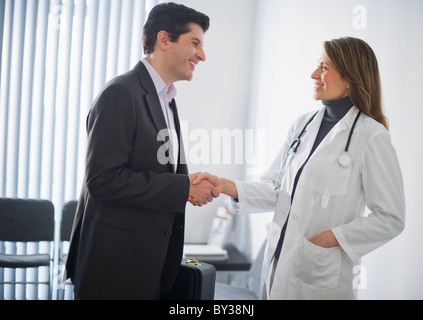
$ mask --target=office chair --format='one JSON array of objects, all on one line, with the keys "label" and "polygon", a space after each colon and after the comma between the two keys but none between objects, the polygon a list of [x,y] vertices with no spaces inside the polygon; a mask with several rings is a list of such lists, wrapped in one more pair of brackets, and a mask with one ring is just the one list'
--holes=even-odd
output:
[{"label": "office chair", "polygon": [[216,282],[215,291],[215,300],[258,300],[260,297],[260,286],[262,266],[267,241],[264,241],[255,260],[254,260],[249,271],[249,275],[248,279],[247,288],[220,283]]},{"label": "office chair", "polygon": [[61,223],[60,240],[63,241],[70,241],[70,239],[73,223],[77,205],[79,203],[75,200],[73,200],[68,202],[63,206],[62,213]]},{"label": "office chair", "polygon": [[[65,266],[68,249],[67,245],[69,245],[74,218],[78,202],[79,201],[73,200],[66,202],[62,209],[62,215],[60,227],[60,233],[59,256],[59,263],[63,271]],[[67,292],[67,288],[72,285],[70,281],[66,281],[58,290],[58,299],[61,300],[65,299],[65,295],[66,297],[72,296],[72,292]]]},{"label": "office chair", "polygon": [[[18,243],[35,243],[50,242],[48,251],[51,252],[51,245],[54,241],[54,206],[49,200],[20,199],[0,198],[0,268],[20,269],[33,268],[48,267],[48,280],[46,281],[13,280],[7,281],[4,280],[4,273],[5,269],[1,269],[0,285],[2,288],[4,284],[15,285],[25,285],[29,284],[38,285],[48,285],[48,299],[51,299],[51,287],[50,285],[52,257],[50,253],[36,254],[16,253],[12,246],[17,247]],[[4,249],[9,242],[12,253],[6,253]]]}]

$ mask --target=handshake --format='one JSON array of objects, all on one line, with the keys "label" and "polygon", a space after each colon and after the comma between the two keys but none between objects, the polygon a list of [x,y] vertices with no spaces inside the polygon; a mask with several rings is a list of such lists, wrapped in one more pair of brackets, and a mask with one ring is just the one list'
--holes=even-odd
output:
[{"label": "handshake", "polygon": [[237,199],[238,197],[236,187],[234,182],[228,179],[218,177],[209,173],[197,173],[189,175],[190,184],[189,195],[188,200],[192,205],[200,207],[208,203],[213,201],[213,199],[219,197],[221,193],[223,193]]}]

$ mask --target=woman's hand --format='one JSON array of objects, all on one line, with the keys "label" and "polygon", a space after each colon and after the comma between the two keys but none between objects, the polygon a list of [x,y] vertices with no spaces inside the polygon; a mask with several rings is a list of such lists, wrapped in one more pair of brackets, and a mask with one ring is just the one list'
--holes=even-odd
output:
[{"label": "woman's hand", "polygon": [[[192,183],[193,185],[197,185],[203,181],[206,181],[212,184],[219,193],[223,193],[228,195],[236,199],[238,198],[237,190],[234,182],[231,180],[213,175],[209,173],[201,173],[196,176]],[[189,197],[188,201],[197,206],[199,202],[193,197]]]},{"label": "woman's hand", "polygon": [[322,232],[322,233],[311,238],[309,241],[310,242],[317,246],[319,246],[325,248],[331,248],[339,245],[339,244],[336,238],[331,230],[327,230],[329,231]]}]

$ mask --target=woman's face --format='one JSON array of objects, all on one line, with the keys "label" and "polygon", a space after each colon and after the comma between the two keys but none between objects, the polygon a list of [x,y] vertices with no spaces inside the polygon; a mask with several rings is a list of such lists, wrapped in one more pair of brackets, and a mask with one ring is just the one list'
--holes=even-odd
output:
[{"label": "woman's face", "polygon": [[340,99],[345,97],[349,95],[349,85],[347,81],[342,78],[341,74],[337,71],[325,52],[324,51],[320,59],[319,58],[317,69],[312,73],[311,77],[314,81],[313,98],[316,100],[332,101]]}]

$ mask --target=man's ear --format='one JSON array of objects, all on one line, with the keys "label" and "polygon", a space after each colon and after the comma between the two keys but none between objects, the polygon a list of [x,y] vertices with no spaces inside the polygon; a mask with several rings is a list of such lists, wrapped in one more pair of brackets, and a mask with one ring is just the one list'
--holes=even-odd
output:
[{"label": "man's ear", "polygon": [[169,41],[170,43],[169,37],[169,33],[163,30],[157,34],[157,44],[162,51],[166,51],[168,47]]}]

